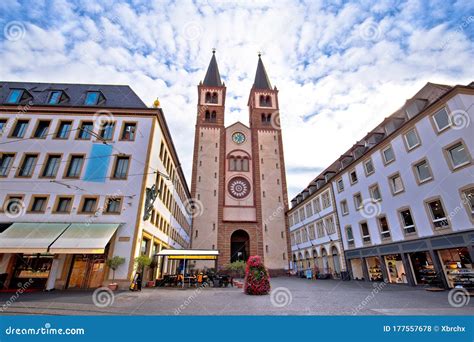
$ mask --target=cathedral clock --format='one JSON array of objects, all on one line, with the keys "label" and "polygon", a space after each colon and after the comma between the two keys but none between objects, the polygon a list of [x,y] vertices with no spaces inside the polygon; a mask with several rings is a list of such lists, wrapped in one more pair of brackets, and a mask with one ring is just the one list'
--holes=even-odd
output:
[{"label": "cathedral clock", "polygon": [[245,142],[246,138],[244,134],[240,132],[235,132],[234,134],[233,132],[232,138],[233,142],[240,145],[241,144]]},{"label": "cathedral clock", "polygon": [[231,196],[237,199],[242,199],[248,196],[250,192],[250,184],[247,179],[246,179],[242,177],[234,177],[229,181],[228,186],[228,191]]}]

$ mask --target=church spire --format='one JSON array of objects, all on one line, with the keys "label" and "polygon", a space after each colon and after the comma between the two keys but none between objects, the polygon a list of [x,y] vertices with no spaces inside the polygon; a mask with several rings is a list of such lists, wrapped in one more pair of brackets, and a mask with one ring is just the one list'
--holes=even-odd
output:
[{"label": "church spire", "polygon": [[259,57],[258,62],[257,69],[253,86],[253,88],[260,89],[272,89],[269,79],[262,61],[261,58],[261,53],[259,53],[258,56]]},{"label": "church spire", "polygon": [[215,56],[215,49],[213,49],[212,53],[212,57],[209,65],[203,83],[204,86],[222,86],[222,84],[218,67],[217,62]]}]

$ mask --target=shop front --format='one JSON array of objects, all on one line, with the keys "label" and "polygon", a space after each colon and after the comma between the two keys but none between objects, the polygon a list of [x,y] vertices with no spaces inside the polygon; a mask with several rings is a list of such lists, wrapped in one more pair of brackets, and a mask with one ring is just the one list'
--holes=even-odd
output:
[{"label": "shop front", "polygon": [[438,252],[448,284],[449,288],[462,287],[470,290],[474,290],[474,269],[471,257],[467,248],[463,247],[462,248],[458,248],[439,250]]},{"label": "shop front", "polygon": [[415,252],[409,254],[412,268],[416,284],[421,285],[442,286],[441,281],[439,276],[436,271],[434,263],[430,254],[427,250],[422,252]]},{"label": "shop front", "polygon": [[366,260],[368,270],[369,278],[370,281],[375,281],[380,282],[384,280],[381,265],[381,261],[379,257],[367,257]]},{"label": "shop front", "polygon": [[354,259],[351,259],[349,264],[350,264],[352,271],[352,279],[355,280],[364,280],[364,274],[363,270],[362,259],[358,258]]},{"label": "shop front", "polygon": [[392,254],[383,256],[387,271],[388,282],[396,284],[407,284],[408,282],[406,273],[405,268],[401,254]]},{"label": "shop front", "polygon": [[45,254],[19,254],[13,256],[14,260],[14,264],[11,278],[9,282],[9,288],[13,289],[16,288],[21,288],[25,283],[29,283],[28,287],[31,289],[44,289],[49,276],[53,260],[53,255]]}]

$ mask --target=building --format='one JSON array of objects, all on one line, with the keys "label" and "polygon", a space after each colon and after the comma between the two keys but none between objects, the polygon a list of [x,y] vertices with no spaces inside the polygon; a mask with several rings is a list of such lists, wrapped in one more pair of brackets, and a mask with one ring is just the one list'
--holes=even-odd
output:
[{"label": "building", "polygon": [[204,79],[198,86],[198,97],[191,193],[197,210],[194,215],[192,245],[195,249],[218,249],[220,254],[218,264],[220,268],[233,261],[242,260],[246,261],[249,255],[260,255],[272,273],[280,273],[288,268],[288,246],[286,217],[287,198],[282,136],[279,120],[278,90],[271,85],[260,55],[254,83],[250,91],[248,102],[249,112],[249,127],[239,121],[225,128],[224,122],[225,112],[226,86],[221,80],[214,52]]},{"label": "building", "polygon": [[474,148],[473,122],[474,84],[451,86],[428,83],[401,108],[391,115],[348,150],[324,172],[330,173],[347,264],[353,279],[359,279],[416,285],[452,287],[457,286],[474,287],[474,272],[472,260],[474,260],[474,205],[473,201],[474,187],[473,179],[474,171],[472,159]]},{"label": "building", "polygon": [[310,276],[322,278],[340,278],[347,273],[343,251],[342,241],[339,228],[336,205],[329,174],[319,174],[292,202],[292,207],[288,212],[292,259],[292,269],[302,276],[308,276],[306,271],[311,270]]},{"label": "building", "polygon": [[[187,248],[190,244],[191,218],[186,209],[190,195],[162,110],[158,108],[148,108],[128,86],[111,85],[58,84],[2,82],[0,88],[0,205],[0,273],[4,287],[15,287],[31,278],[35,288],[95,288],[112,282],[113,274],[106,265],[106,260],[114,256],[124,257],[126,262],[115,271],[115,278],[120,287],[127,288],[135,272],[135,258],[140,255],[152,256],[164,248]],[[160,272],[173,271],[177,264],[153,265],[145,269],[143,280],[154,280]]]}]

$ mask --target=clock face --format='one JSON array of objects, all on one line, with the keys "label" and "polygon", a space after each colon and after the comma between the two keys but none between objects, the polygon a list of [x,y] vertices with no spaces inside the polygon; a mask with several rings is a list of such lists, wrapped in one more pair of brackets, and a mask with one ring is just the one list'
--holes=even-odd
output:
[{"label": "clock face", "polygon": [[234,132],[232,136],[232,140],[237,144],[243,144],[241,143],[245,142],[246,138],[244,134],[240,132]]},{"label": "clock face", "polygon": [[228,184],[228,191],[231,196],[237,199],[242,199],[248,196],[249,195],[251,186],[247,179],[246,179],[242,177],[233,177]]}]

